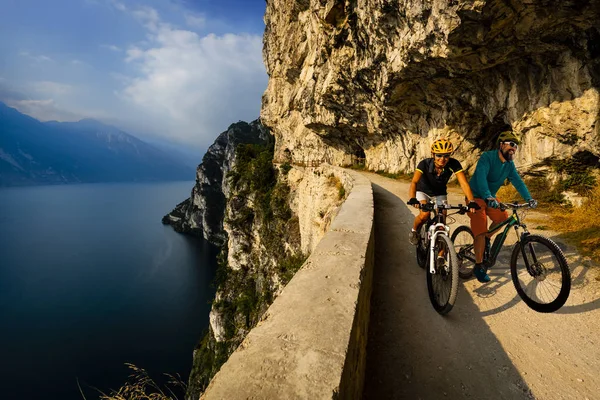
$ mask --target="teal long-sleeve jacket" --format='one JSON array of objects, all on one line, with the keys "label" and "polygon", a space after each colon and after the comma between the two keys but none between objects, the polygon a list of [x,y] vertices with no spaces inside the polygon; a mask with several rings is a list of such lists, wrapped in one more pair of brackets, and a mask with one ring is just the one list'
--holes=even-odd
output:
[{"label": "teal long-sleeve jacket", "polygon": [[496,150],[487,151],[482,154],[477,164],[476,169],[469,182],[474,197],[484,199],[491,197],[495,198],[498,190],[507,178],[523,198],[528,201],[532,198],[525,184],[517,171],[513,161],[501,161],[497,148]]}]

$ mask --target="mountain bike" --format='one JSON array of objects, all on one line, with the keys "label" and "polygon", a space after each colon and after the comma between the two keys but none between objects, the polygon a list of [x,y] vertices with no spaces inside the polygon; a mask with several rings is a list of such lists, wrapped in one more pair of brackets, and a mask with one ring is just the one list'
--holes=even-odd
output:
[{"label": "mountain bike", "polygon": [[[518,211],[530,205],[526,204],[500,203],[500,210],[512,209],[512,215],[496,227],[487,231],[486,236],[486,249],[484,253],[484,264],[490,269],[495,263],[509,231],[513,226],[517,235],[517,242],[513,248],[510,260],[510,269],[513,283],[519,296],[529,307],[538,312],[547,313],[556,311],[564,305],[569,296],[571,287],[571,278],[569,266],[563,252],[555,242],[546,237],[529,233]],[[474,236],[469,226],[460,226],[453,233],[451,237],[458,260],[459,268],[459,276],[466,279],[472,275],[475,262],[474,243]],[[496,236],[491,247],[489,237],[504,227],[503,231]]]},{"label": "mountain bike", "polygon": [[430,300],[435,310],[440,314],[446,314],[454,307],[458,291],[458,261],[453,244],[449,236],[450,229],[446,222],[445,210],[457,209],[462,214],[469,210],[463,205],[453,206],[445,203],[439,204],[433,201],[422,204],[418,204],[421,210],[431,212],[429,220],[423,223],[419,231],[419,242],[416,249],[417,262],[420,267],[426,269],[427,286]]}]

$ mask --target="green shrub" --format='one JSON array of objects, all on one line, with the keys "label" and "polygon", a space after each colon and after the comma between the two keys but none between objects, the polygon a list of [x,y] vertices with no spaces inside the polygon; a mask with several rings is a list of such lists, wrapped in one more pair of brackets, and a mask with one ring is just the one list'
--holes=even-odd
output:
[{"label": "green shrub", "polygon": [[398,180],[412,180],[412,174],[409,174],[400,172],[396,173],[392,173],[382,170],[377,170],[379,171],[375,171],[375,173],[388,178]]},{"label": "green shrub", "polygon": [[280,166],[280,170],[283,175],[287,175],[292,168],[291,164],[287,161]]},{"label": "green shrub", "polygon": [[560,191],[574,191],[582,195],[587,195],[596,187],[596,179],[592,172],[592,167],[586,163],[585,158],[579,157],[574,157],[564,160],[557,160],[552,163],[554,169],[567,177],[560,180]]},{"label": "green shrub", "polygon": [[563,191],[571,190],[583,195],[586,195],[594,189],[596,185],[596,179],[591,173],[591,171],[587,170],[582,172],[577,172],[570,175],[565,179],[561,181],[561,187]]},{"label": "green shrub", "polygon": [[279,275],[282,282],[285,285],[290,281],[295,274],[301,267],[304,263],[307,257],[303,254],[299,253],[299,254],[289,256],[279,262],[278,265]]}]

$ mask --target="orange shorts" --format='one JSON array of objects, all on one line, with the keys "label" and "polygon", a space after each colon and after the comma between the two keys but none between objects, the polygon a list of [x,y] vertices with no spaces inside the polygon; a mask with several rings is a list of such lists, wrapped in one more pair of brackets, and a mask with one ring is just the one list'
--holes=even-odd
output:
[{"label": "orange shorts", "polygon": [[506,220],[509,216],[507,211],[502,211],[499,209],[495,209],[487,206],[485,200],[477,198],[473,199],[480,207],[480,209],[475,211],[475,213],[468,213],[470,219],[471,225],[471,229],[474,235],[477,236],[487,231],[488,230],[487,221],[487,216],[489,216],[492,221],[497,224]]}]

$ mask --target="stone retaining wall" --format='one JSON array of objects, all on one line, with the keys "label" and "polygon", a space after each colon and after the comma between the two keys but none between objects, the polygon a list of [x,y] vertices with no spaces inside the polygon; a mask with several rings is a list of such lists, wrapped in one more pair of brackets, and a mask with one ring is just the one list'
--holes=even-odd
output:
[{"label": "stone retaining wall", "polygon": [[349,399],[362,397],[374,256],[373,218],[374,214],[373,195],[370,181],[354,171],[331,167],[332,171],[351,191],[330,228],[303,266],[275,300],[256,327],[248,335],[213,379],[201,399]]}]

